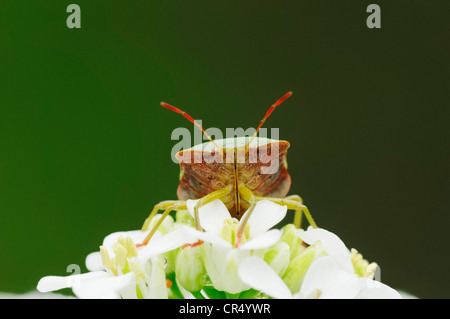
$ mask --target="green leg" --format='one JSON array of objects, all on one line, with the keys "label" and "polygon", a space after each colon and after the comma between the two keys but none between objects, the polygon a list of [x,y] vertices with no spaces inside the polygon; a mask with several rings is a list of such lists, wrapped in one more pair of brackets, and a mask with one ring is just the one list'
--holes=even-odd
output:
[{"label": "green leg", "polygon": [[[286,206],[290,209],[295,211],[294,224],[299,229],[301,225],[302,214],[304,213],[309,223],[315,228],[318,228],[308,209],[303,203],[302,198],[298,195],[291,195],[284,198],[269,197],[265,197],[255,196],[245,185],[240,185],[239,192],[243,199],[244,199],[250,203],[249,209],[252,209],[250,212],[251,213],[253,209],[256,202],[262,200],[269,200],[277,204],[281,205]],[[247,218],[250,216],[247,214]]]},{"label": "green leg", "polygon": [[[293,197],[288,198],[288,197],[284,198],[262,197],[256,197],[258,201],[264,199],[269,200],[277,204],[287,206],[287,208],[295,211],[294,224],[299,229],[301,225],[302,213],[304,213],[306,218],[311,226],[314,228],[318,228],[311,214],[306,206],[302,204],[301,198],[298,195],[293,195]],[[298,196],[299,197],[294,197],[294,196]]]},{"label": "green leg", "polygon": [[[186,201],[177,200],[179,201],[165,201],[161,202],[155,206],[149,216],[144,223],[142,230],[146,231],[149,227],[151,221],[156,214],[160,210],[165,210],[161,217],[151,230],[142,243],[137,245],[138,247],[146,245],[149,241],[160,225],[167,216],[172,211],[187,210]],[[230,193],[232,189],[232,186],[228,186],[228,187],[215,191],[203,197],[199,200],[194,208],[196,226],[197,230],[201,230],[198,210],[203,206],[217,199],[221,199]]]},{"label": "green leg", "polygon": [[186,201],[174,200],[171,200],[167,201],[163,201],[154,206],[154,207],[149,216],[145,221],[141,229],[144,231],[148,230],[151,221],[156,214],[159,210],[166,210],[170,207],[173,206],[175,211],[176,210],[183,210],[187,209],[186,205]]},{"label": "green leg", "polygon": [[[294,224],[296,227],[296,228],[300,229],[301,228],[302,216],[303,213],[302,209],[295,209]],[[293,200],[300,203],[301,204],[303,204],[303,202],[302,198],[298,195],[291,195],[286,197],[283,199]]]},{"label": "green leg", "polygon": [[142,231],[147,231],[149,227],[151,221],[156,214],[160,210],[165,210],[161,217],[153,227],[142,243],[135,245],[139,247],[147,245],[150,240],[159,227],[163,221],[171,211],[175,210],[175,211],[187,209],[186,201],[177,200],[179,201],[165,201],[161,202],[155,206],[149,216],[144,223],[142,227]]},{"label": "green leg", "polygon": [[196,225],[196,229],[200,231],[201,231],[201,229],[199,217],[199,209],[203,206],[217,199],[220,199],[226,196],[231,192],[233,187],[232,186],[228,186],[224,188],[213,192],[203,197],[199,200],[194,208],[194,212]]}]

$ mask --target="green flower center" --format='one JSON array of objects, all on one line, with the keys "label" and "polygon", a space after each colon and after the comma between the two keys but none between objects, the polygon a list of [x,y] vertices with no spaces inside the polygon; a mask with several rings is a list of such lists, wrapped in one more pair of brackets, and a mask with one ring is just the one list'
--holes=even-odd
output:
[{"label": "green flower center", "polygon": [[250,225],[247,223],[244,228],[244,231],[241,233],[239,233],[239,225],[237,220],[235,219],[226,219],[223,226],[221,231],[220,236],[221,237],[228,242],[233,246],[238,246],[242,244],[248,240],[250,235]]}]

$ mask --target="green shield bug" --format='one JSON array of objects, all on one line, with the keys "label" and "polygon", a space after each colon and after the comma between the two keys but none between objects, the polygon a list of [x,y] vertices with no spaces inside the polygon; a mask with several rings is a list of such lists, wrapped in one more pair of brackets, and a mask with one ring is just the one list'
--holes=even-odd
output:
[{"label": "green shield bug", "polygon": [[[257,201],[266,199],[295,211],[294,223],[299,229],[301,222],[302,212],[313,227],[317,227],[311,215],[300,196],[296,195],[287,196],[291,185],[291,179],[287,169],[286,152],[290,145],[288,141],[269,139],[256,136],[260,128],[276,107],[292,95],[292,92],[288,92],[274,103],[268,110],[251,138],[245,137],[229,138],[214,140],[207,134],[201,125],[185,112],[164,102],[160,102],[162,106],[183,116],[200,129],[210,141],[179,152],[175,155],[180,165],[180,182],[177,192],[178,200],[162,201],[156,205],[145,222],[143,229],[147,228],[151,220],[159,210],[164,210],[163,215],[153,227],[144,241],[137,246],[146,245],[162,221],[171,211],[187,210],[186,202],[190,199],[199,199],[194,208],[196,228],[201,231],[198,210],[203,206],[217,199],[221,200],[229,210],[232,217],[240,219],[245,211],[247,220]],[[239,235],[243,231],[243,227],[237,231]],[[245,222],[240,224],[245,226]]]}]

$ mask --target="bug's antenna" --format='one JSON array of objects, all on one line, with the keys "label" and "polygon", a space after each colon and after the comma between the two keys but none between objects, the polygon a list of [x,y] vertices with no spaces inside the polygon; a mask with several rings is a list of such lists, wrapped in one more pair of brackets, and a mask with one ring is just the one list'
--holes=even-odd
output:
[{"label": "bug's antenna", "polygon": [[292,95],[293,94],[291,91],[287,93],[273,104],[266,113],[262,120],[261,121],[255,132],[247,145],[248,147],[252,141],[256,136],[259,130],[265,121],[271,114],[278,105],[279,105]]},{"label": "bug's antenna", "polygon": [[213,144],[218,150],[218,151],[222,153],[221,149],[214,141],[205,131],[201,125],[190,116],[190,115],[183,111],[175,107],[164,102],[161,102],[160,105],[172,111],[182,115],[192,123],[198,127],[203,133]]}]

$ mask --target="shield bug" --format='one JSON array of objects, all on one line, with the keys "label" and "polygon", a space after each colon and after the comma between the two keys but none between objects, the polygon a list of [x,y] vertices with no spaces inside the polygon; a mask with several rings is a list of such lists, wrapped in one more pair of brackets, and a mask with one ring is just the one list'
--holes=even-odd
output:
[{"label": "shield bug", "polygon": [[[165,211],[141,245],[145,246],[162,221],[170,212],[187,209],[186,203],[188,199],[199,199],[194,208],[196,228],[201,231],[198,212],[199,208],[217,199],[221,200],[229,210],[232,216],[238,219],[242,217],[244,212],[248,212],[245,218],[249,217],[257,201],[266,199],[295,211],[294,223],[299,229],[301,222],[302,212],[313,227],[317,227],[310,213],[299,195],[287,195],[291,185],[291,179],[287,169],[287,163],[286,156],[290,143],[286,141],[257,137],[258,131],[275,108],[291,96],[293,92],[288,92],[271,106],[260,122],[252,137],[227,138],[218,140],[213,140],[198,122],[185,112],[164,102],[160,102],[162,106],[183,116],[200,129],[209,141],[179,152],[175,155],[180,165],[180,182],[177,192],[178,200],[171,200],[157,203],[144,224],[143,229],[146,230],[151,220],[160,209]],[[277,165],[272,165],[275,161]]]}]

